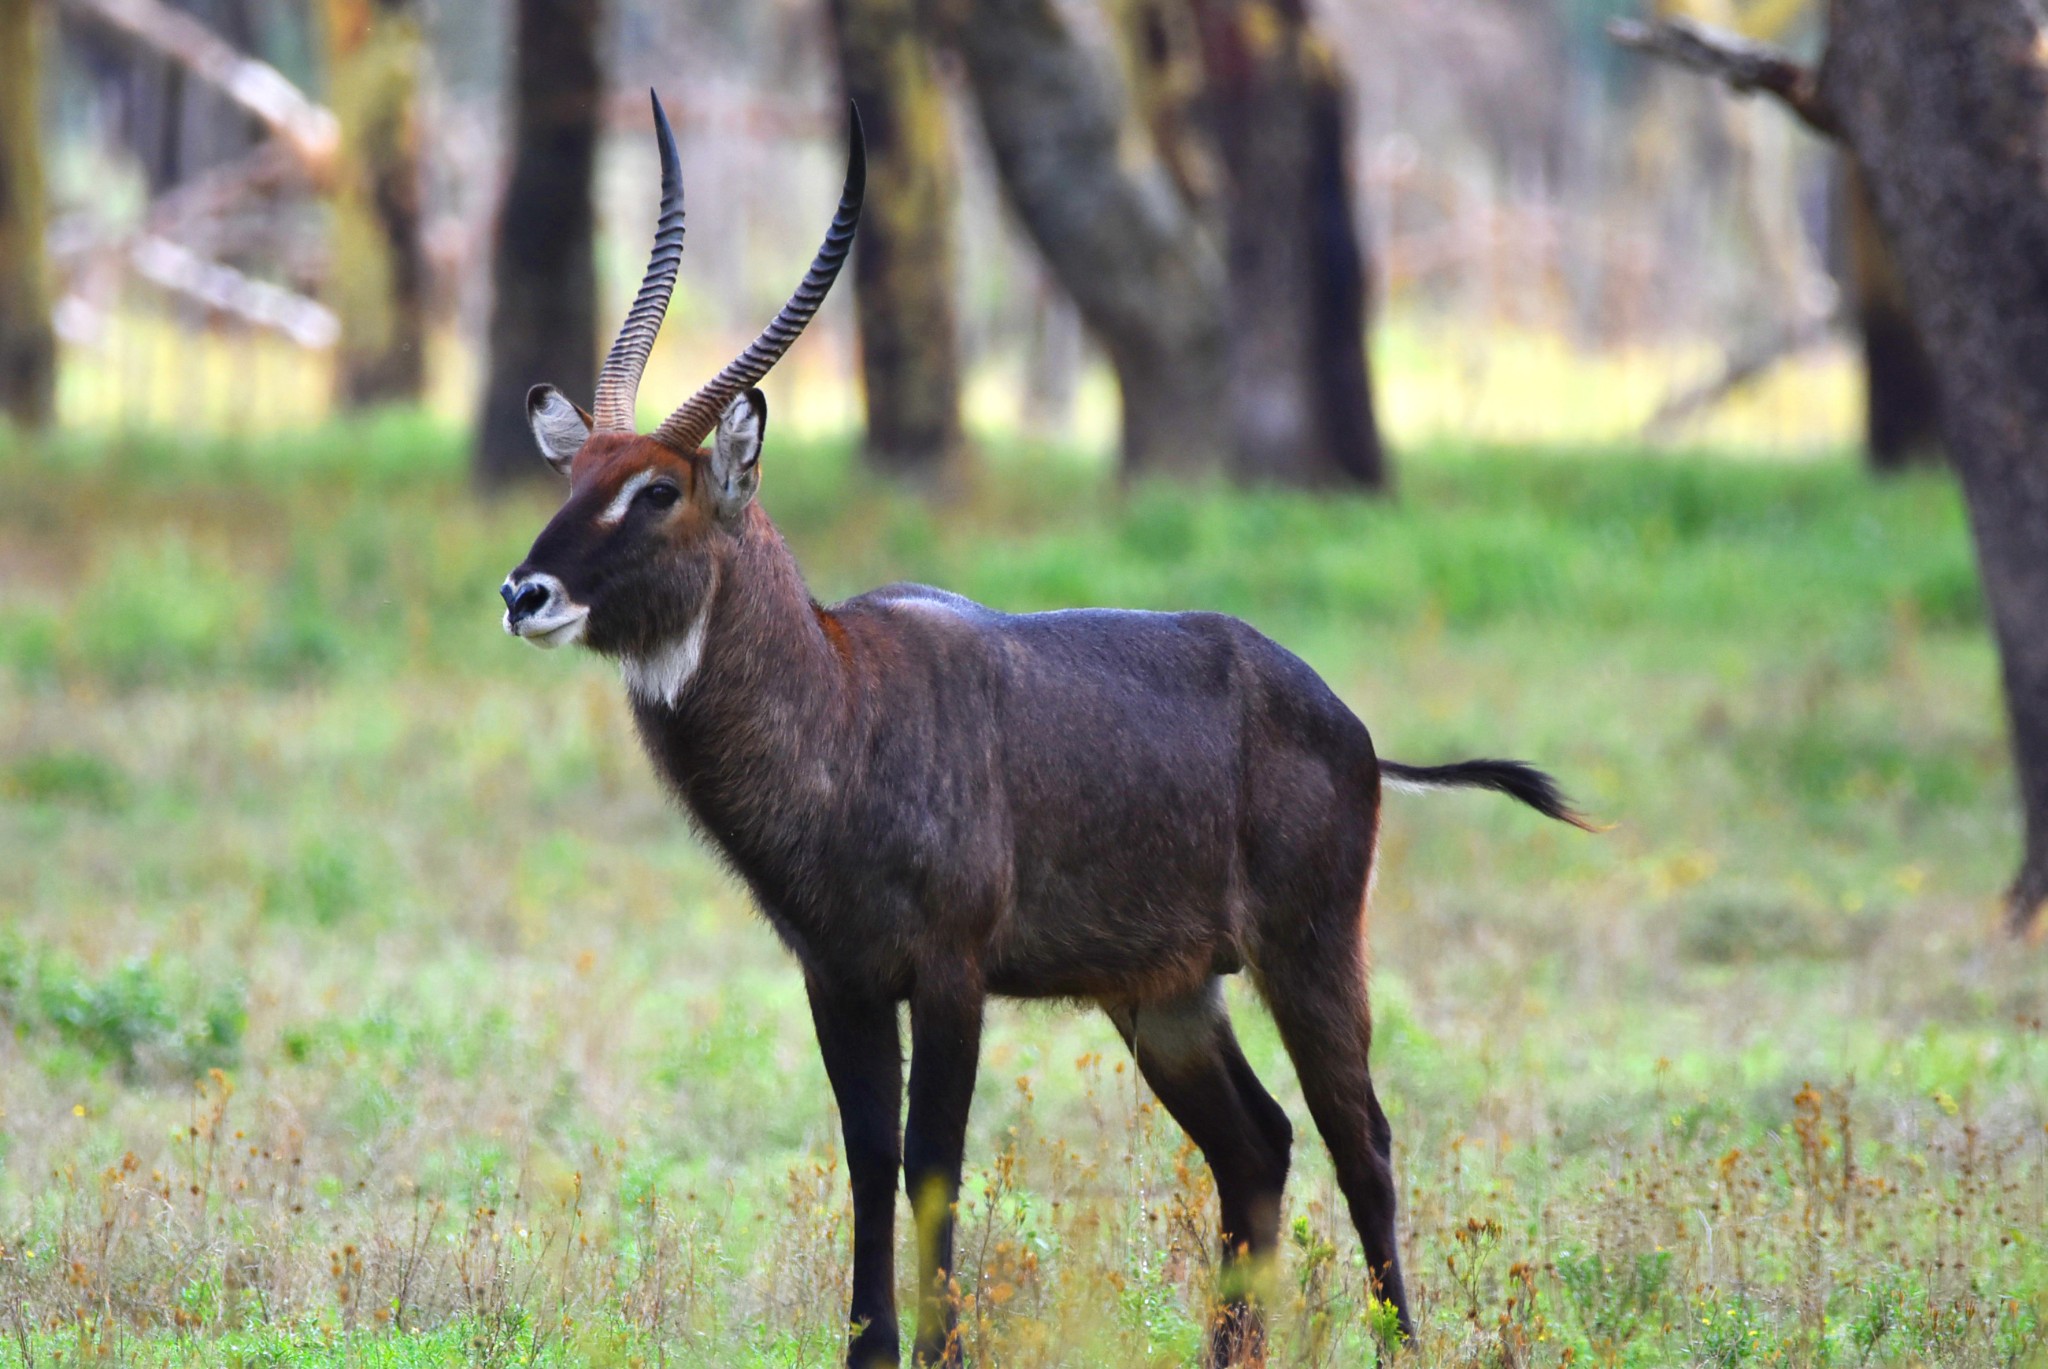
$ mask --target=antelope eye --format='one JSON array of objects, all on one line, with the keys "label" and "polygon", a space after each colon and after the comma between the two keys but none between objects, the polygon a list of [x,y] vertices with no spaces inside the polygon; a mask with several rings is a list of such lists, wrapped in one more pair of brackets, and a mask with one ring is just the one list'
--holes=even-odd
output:
[{"label": "antelope eye", "polygon": [[680,497],[679,487],[669,480],[657,480],[647,485],[640,493],[639,499],[649,507],[658,511],[672,507]]}]

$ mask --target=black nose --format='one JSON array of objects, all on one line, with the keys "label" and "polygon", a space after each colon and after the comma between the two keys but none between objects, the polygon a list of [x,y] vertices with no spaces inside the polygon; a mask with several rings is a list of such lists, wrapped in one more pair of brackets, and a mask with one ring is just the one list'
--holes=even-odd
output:
[{"label": "black nose", "polygon": [[516,586],[510,583],[501,586],[501,596],[505,601],[512,619],[518,620],[531,616],[545,606],[551,596],[551,592],[545,584],[535,581],[529,581]]}]

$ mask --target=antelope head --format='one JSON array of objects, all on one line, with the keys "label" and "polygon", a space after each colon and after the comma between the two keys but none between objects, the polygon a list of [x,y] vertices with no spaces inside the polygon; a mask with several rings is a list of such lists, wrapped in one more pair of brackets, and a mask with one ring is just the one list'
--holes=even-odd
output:
[{"label": "antelope head", "polygon": [[757,383],[791,346],[820,306],[851,248],[864,190],[865,154],[858,112],[853,111],[846,178],[837,211],[815,260],[792,297],[753,343],[648,435],[634,431],[636,391],[672,292],[684,237],[683,193],[675,140],[658,97],[653,113],[662,170],[662,200],[651,256],[639,293],[603,365],[589,412],[549,385],[536,386],[527,397],[529,423],[545,460],[571,482],[566,500],[501,587],[506,631],[544,648],[578,643],[644,671],[661,661],[655,692],[673,696],[701,650],[706,612],[721,573],[747,530],[767,414]]}]

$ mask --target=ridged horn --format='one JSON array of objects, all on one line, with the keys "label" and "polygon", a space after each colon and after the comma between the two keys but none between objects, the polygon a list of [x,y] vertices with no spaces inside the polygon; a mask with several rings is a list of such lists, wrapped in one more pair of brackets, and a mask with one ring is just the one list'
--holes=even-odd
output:
[{"label": "ridged horn", "polygon": [[604,362],[597,383],[592,413],[598,431],[633,432],[636,392],[671,296],[683,248],[685,227],[684,200],[679,159],[672,129],[657,95],[649,89],[662,173],[661,205],[651,255],[639,292]]},{"label": "ridged horn", "polygon": [[824,240],[803,281],[766,329],[732,362],[659,426],[652,435],[674,450],[694,452],[718,422],[726,406],[737,396],[755,385],[789,349],[820,307],[847,257],[855,235],[864,194],[866,170],[864,136],[857,107],[851,107],[850,138],[846,176],[839,204]]}]

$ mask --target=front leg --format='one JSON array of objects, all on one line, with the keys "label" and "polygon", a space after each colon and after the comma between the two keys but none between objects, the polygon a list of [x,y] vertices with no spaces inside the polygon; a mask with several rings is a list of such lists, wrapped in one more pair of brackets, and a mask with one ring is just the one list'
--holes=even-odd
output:
[{"label": "front leg", "polygon": [[956,1334],[957,1302],[951,1295],[955,1210],[961,1178],[965,1133],[977,1069],[984,991],[977,975],[962,973],[921,974],[911,998],[912,1053],[905,1158],[905,1186],[911,1202],[917,1233],[919,1295],[915,1362],[919,1365],[959,1366],[963,1354]]},{"label": "front leg", "polygon": [[849,1314],[850,1336],[847,1361],[851,1369],[897,1366],[900,1353],[895,1300],[894,1227],[896,1182],[900,1163],[899,1121],[903,1091],[897,1011],[893,1000],[841,994],[812,979],[807,981],[812,1013],[828,1077],[839,1107],[853,1203],[853,1278]]}]

